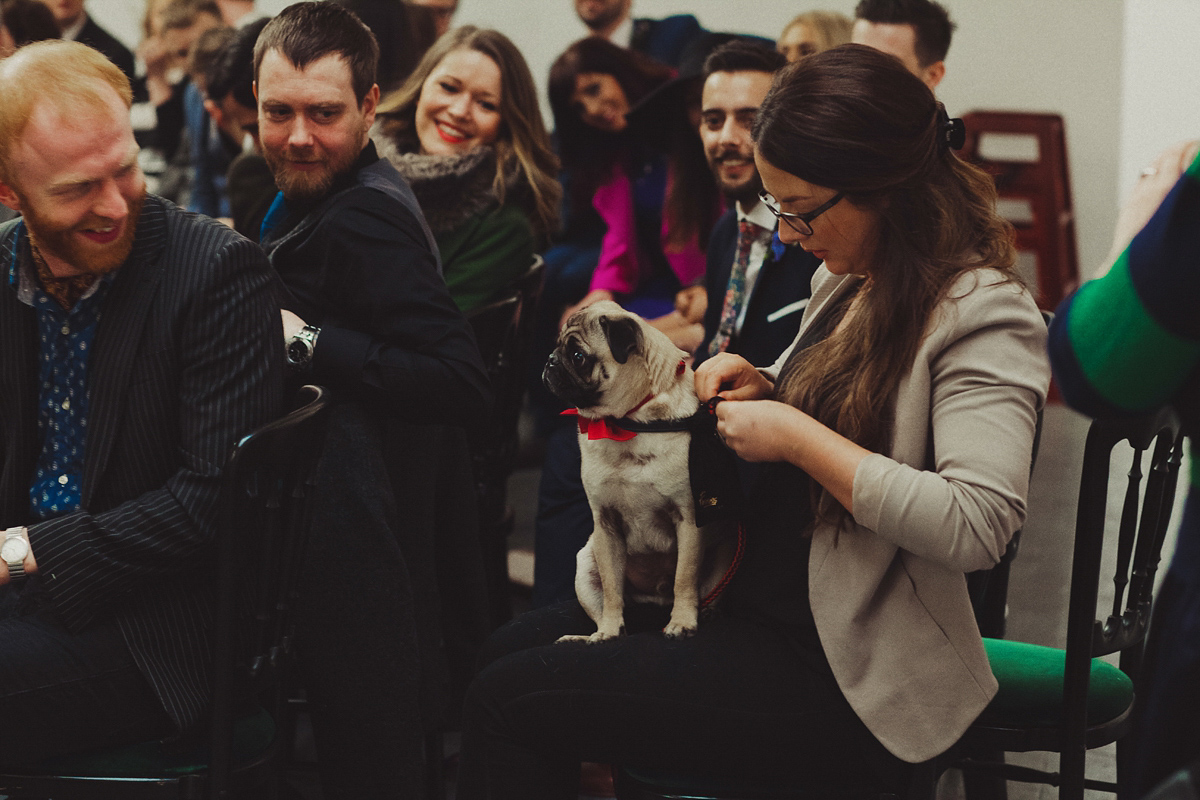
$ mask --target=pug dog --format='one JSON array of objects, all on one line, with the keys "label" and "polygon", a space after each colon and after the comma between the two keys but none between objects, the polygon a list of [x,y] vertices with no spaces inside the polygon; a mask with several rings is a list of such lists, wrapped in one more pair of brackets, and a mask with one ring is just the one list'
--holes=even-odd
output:
[{"label": "pug dog", "polygon": [[694,388],[694,375],[681,351],[664,334],[615,303],[605,301],[587,306],[567,319],[543,371],[543,381],[553,393],[576,408],[579,418],[582,479],[593,515],[594,531],[577,557],[576,592],[582,606],[597,625],[596,633],[586,636],[566,636],[559,640],[598,642],[623,634],[625,598],[671,606],[670,620],[663,633],[670,638],[693,636],[697,628],[701,601],[720,582],[734,557],[736,526],[723,522],[697,527],[688,464],[690,434],[687,430],[633,432],[620,425],[687,419],[700,407]]}]

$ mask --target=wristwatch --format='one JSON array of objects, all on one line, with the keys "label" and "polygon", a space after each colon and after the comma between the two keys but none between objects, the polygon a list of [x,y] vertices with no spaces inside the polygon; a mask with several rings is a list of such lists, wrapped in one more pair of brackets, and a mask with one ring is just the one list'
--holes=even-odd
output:
[{"label": "wristwatch", "polygon": [[286,362],[293,370],[304,370],[310,366],[320,329],[313,326],[305,326],[288,341],[286,348]]},{"label": "wristwatch", "polygon": [[10,580],[17,580],[25,577],[24,562],[30,551],[29,543],[23,534],[24,529],[20,526],[5,530],[3,540],[0,544],[0,559],[7,563]]}]

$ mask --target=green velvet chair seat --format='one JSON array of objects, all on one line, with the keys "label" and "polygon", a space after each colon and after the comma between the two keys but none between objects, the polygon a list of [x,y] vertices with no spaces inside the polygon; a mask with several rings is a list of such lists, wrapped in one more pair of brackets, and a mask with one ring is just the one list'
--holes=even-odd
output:
[{"label": "green velvet chair seat", "polygon": [[[979,718],[978,724],[1005,727],[1054,727],[1062,724],[1065,650],[1014,641],[984,638],[984,643],[992,670],[999,683],[999,691]],[[1087,722],[1089,726],[1105,723],[1119,717],[1133,702],[1133,684],[1129,677],[1112,664],[1097,658],[1092,660],[1088,689]]]},{"label": "green velvet chair seat", "polygon": [[[55,758],[42,763],[36,771],[45,775],[130,778],[151,776],[167,778],[177,777],[207,770],[209,762],[209,749],[207,743],[181,747],[156,740]],[[264,753],[274,741],[276,732],[275,722],[266,710],[260,709],[235,721],[233,736],[233,759],[235,766],[252,761]]]}]

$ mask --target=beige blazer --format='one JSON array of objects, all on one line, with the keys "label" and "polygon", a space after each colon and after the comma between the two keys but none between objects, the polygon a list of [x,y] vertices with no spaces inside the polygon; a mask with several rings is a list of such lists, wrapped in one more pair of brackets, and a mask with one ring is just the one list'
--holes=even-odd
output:
[{"label": "beige blazer", "polygon": [[[1046,326],[1030,294],[989,269],[964,274],[935,311],[910,371],[898,388],[891,451],[866,457],[857,469],[853,486],[854,526],[842,531],[835,546],[834,527],[820,524],[814,531],[809,564],[810,601],[817,630],[838,685],[862,721],[888,750],[905,761],[920,763],[952,746],[997,692],[969,601],[964,573],[994,565],[1024,518],[1036,414],[1044,402],[1051,374],[1045,350]],[[801,323],[800,336],[858,277],[832,275],[822,266],[814,276],[812,298]],[[791,352],[790,347],[766,373],[773,380]]]}]

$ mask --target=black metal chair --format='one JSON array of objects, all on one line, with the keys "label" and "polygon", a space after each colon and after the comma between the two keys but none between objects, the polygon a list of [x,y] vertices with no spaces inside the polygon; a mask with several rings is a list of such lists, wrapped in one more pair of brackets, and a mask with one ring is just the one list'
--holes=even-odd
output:
[{"label": "black metal chair", "polygon": [[518,424],[525,391],[536,314],[541,295],[545,265],[540,256],[536,256],[533,265],[514,285],[508,295],[473,312],[469,318],[492,384],[494,403],[488,432],[472,441],[472,448],[480,514],[480,523],[493,624],[498,625],[507,621],[512,614],[508,582],[507,541],[514,525],[513,512],[507,501],[507,483],[516,463],[518,447]]},{"label": "black metal chair", "polygon": [[[956,764],[966,772],[1058,786],[1060,799],[1081,800],[1085,789],[1115,792],[1117,784],[1085,778],[1086,751],[1117,742],[1119,772],[1122,764],[1122,739],[1129,729],[1138,685],[1156,573],[1172,510],[1182,449],[1179,420],[1170,408],[1143,417],[1095,420],[1090,428],[1085,449],[1076,521],[1065,650],[985,638],[991,664],[1000,684],[1000,692],[959,744]],[[1108,486],[1114,447],[1125,440],[1134,449],[1120,514],[1109,515]],[[1111,610],[1096,618],[1107,520],[1116,520],[1116,562],[1113,576],[1114,594]],[[1058,773],[980,759],[975,753],[1045,751],[1060,753]],[[1151,453],[1144,491],[1142,462],[1146,451]],[[1119,654],[1118,667],[1101,660],[1101,656]]]},{"label": "black metal chair", "polygon": [[130,798],[186,798],[273,797],[290,734],[286,726],[286,684],[291,646],[291,611],[300,557],[309,530],[309,502],[315,482],[315,466],[322,450],[328,397],[321,387],[303,386],[296,410],[235,442],[224,472],[221,497],[223,525],[216,539],[217,566],[213,705],[207,735],[172,744],[154,741],[52,759],[28,774],[0,774],[0,794],[15,798]]},{"label": "black metal chair", "polygon": [[[1084,779],[1085,750],[1117,742],[1128,730],[1150,612],[1154,579],[1170,517],[1181,456],[1182,439],[1178,419],[1169,408],[1145,417],[1094,421],[1085,448],[1076,524],[1066,650],[992,638],[983,640],[1001,690],[955,748],[933,760],[916,766],[907,794],[912,799],[933,800],[937,780],[946,767],[959,766],[967,775],[968,796],[977,800],[972,785],[1003,795],[1005,780],[1034,781],[1060,786],[1061,799],[1082,800],[1084,788],[1115,791],[1115,784]],[[617,796],[623,800],[770,800],[804,796],[804,786],[759,781],[713,781],[662,771],[623,768],[616,771]],[[1105,620],[1095,619],[1108,506],[1108,482],[1113,448],[1126,440],[1135,450],[1119,520],[1114,605]],[[1002,753],[1037,750],[1060,752],[1060,773],[1051,773],[1003,763]],[[1142,455],[1152,450],[1148,479],[1142,493]],[[1121,652],[1119,668],[1100,660],[1100,656]],[[973,776],[997,779],[971,782]]]}]

